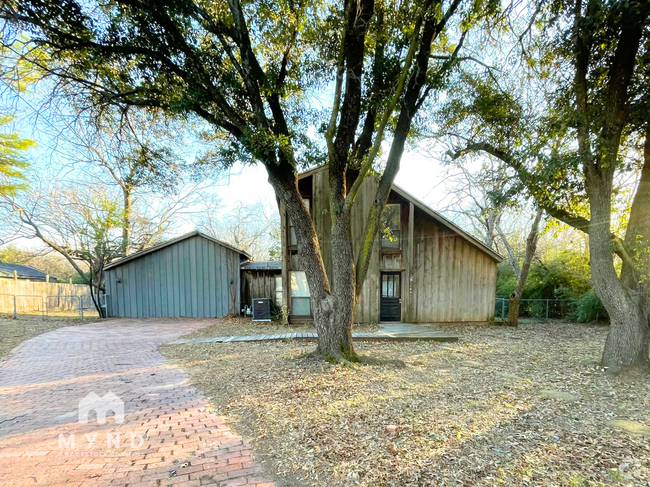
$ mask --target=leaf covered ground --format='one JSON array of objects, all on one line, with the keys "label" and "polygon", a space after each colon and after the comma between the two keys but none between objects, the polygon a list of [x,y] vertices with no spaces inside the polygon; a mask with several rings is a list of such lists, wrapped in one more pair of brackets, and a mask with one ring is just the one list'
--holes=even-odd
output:
[{"label": "leaf covered ground", "polygon": [[[600,326],[559,323],[524,324],[519,328],[462,326],[445,328],[462,336],[458,343],[418,342],[357,342],[357,352],[376,357],[403,360],[407,366],[377,365],[352,368],[301,358],[315,346],[306,342],[220,343],[165,346],[160,349],[169,359],[187,369],[193,381],[210,399],[217,413],[233,418],[235,430],[253,439],[260,459],[281,484],[296,486],[544,485],[559,486],[650,485],[650,376],[642,374],[610,375],[596,366],[608,328]],[[201,332],[222,335],[219,322]],[[232,334],[234,323],[225,325]]]}]

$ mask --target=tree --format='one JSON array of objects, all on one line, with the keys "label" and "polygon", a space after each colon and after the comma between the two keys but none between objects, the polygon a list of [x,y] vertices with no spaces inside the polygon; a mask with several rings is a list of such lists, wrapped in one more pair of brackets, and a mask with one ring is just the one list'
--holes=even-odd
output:
[{"label": "tree", "polygon": [[[24,187],[24,177],[23,172],[27,166],[24,156],[26,150],[34,145],[33,141],[21,138],[18,134],[7,130],[14,118],[3,108],[0,113],[0,195],[9,195]],[[34,72],[24,63],[12,56],[9,50],[0,45],[0,81],[4,88],[18,92],[24,91],[27,85],[35,80]]]},{"label": "tree", "polygon": [[94,304],[100,316],[104,316],[100,305],[104,279],[104,267],[121,254],[121,235],[115,230],[120,228],[121,211],[119,198],[102,189],[74,185],[69,187],[51,186],[42,191],[33,191],[28,195],[22,195],[20,199],[3,197],[3,207],[12,219],[20,229],[25,237],[36,237],[64,257],[89,286]]},{"label": "tree", "polygon": [[205,233],[230,244],[245,251],[252,256],[254,260],[262,261],[270,259],[272,254],[276,256],[280,245],[280,220],[277,214],[277,207],[269,209],[262,201],[252,204],[245,204],[240,201],[231,210],[226,213],[218,211],[222,208],[221,204],[207,201],[197,224],[197,228]]},{"label": "tree", "polygon": [[[9,0],[0,7],[0,17],[29,33],[30,40],[50,52],[54,61],[42,67],[52,75],[96,96],[97,102],[158,107],[172,115],[197,116],[209,124],[214,148],[209,155],[226,165],[241,160],[264,164],[277,197],[296,227],[299,259],[309,284],[320,355],[335,361],[359,361],[352,344],[351,327],[384,207],[416,115],[431,93],[442,89],[447,73],[454,67],[468,32],[497,10],[500,2],[493,0],[466,0],[403,2],[396,7],[379,0],[348,0],[341,4],[289,0],[246,2],[231,0],[207,4],[196,1],[117,1],[112,3]],[[298,191],[296,172],[303,166],[321,162],[328,165],[332,222],[331,245],[334,258],[331,281],[325,270],[315,227]],[[359,255],[353,256],[349,215],[361,182],[375,170],[380,179]],[[333,85],[333,104],[328,118],[309,110],[306,95]],[[318,142],[309,138],[309,119],[323,136]],[[382,164],[377,163],[383,144],[389,148]],[[348,169],[357,169],[356,180],[347,181]]]},{"label": "tree", "polygon": [[515,287],[509,298],[508,322],[510,326],[518,327],[519,311],[522,296],[536,249],[539,236],[539,225],[543,215],[543,209],[539,208],[536,211],[526,242],[524,258],[520,268],[518,261],[511,246],[510,245],[506,236],[502,230],[498,228],[499,235],[503,243],[507,250],[510,261],[516,276],[516,282]]},{"label": "tree", "polygon": [[[552,86],[535,99],[537,106],[543,106],[541,116],[528,116],[530,100],[493,85],[482,90],[471,105],[472,116],[485,131],[476,132],[463,145],[463,151],[482,151],[497,157],[516,170],[519,177],[540,206],[550,215],[588,235],[592,279],[595,291],[610,315],[611,325],[602,356],[602,365],[612,371],[647,365],[650,339],[650,303],[647,285],[650,257],[650,121],[647,110],[650,92],[648,79],[650,3],[642,1],[610,2],[576,0],[572,2],[553,2],[552,7],[536,9],[524,36],[532,33],[531,49],[523,49],[527,66],[533,66],[532,76],[541,79],[555,73]],[[612,232],[612,211],[617,193],[617,180],[621,174],[637,170],[639,175],[623,236]],[[616,268],[615,256],[623,261],[619,276]],[[519,134],[532,134],[533,138],[524,141]],[[506,127],[509,138],[498,133]],[[568,77],[557,76],[557,72],[570,73]],[[541,25],[544,30],[536,31],[534,25]]]},{"label": "tree", "polygon": [[[47,181],[39,186],[37,177],[32,177],[32,187],[15,195],[0,197],[0,212],[4,224],[0,232],[23,238],[36,238],[42,241],[45,245],[65,258],[83,281],[89,285],[94,302],[101,317],[100,296],[104,291],[104,267],[124,255],[123,233],[125,216],[123,194],[119,187],[90,184],[86,181]],[[130,209],[129,232],[131,248],[135,242],[145,248],[158,243],[178,219],[193,200],[192,191],[162,203],[159,209],[152,211],[155,201],[134,198]]]},{"label": "tree", "polygon": [[73,279],[75,283],[81,283],[85,284],[85,281],[81,281],[77,273],[67,260],[61,255],[57,253],[50,248],[41,249],[21,248],[14,244],[9,244],[0,248],[0,262],[10,263],[31,266],[59,279],[60,282],[66,282]]},{"label": "tree", "polygon": [[138,241],[132,232],[135,221],[134,199],[143,196],[148,192],[170,193],[181,185],[181,172],[182,164],[171,148],[162,142],[169,140],[169,133],[157,126],[156,114],[150,111],[130,109],[118,114],[105,109],[90,123],[81,116],[77,118],[76,130],[78,142],[75,146],[83,152],[74,159],[87,167],[89,163],[100,169],[100,178],[107,173],[122,192],[122,205],[123,215],[121,219],[122,237],[122,254],[127,256],[130,252],[141,250],[151,245],[166,228],[160,226],[148,232],[140,232]]},{"label": "tree", "polygon": [[[29,147],[33,145],[32,141],[21,139],[17,133],[0,133],[0,195],[7,195],[14,194],[19,189],[25,186],[20,180],[24,180],[23,170],[28,166],[24,159],[23,154]],[[13,117],[6,116],[0,116],[0,127],[7,126]]]},{"label": "tree", "polygon": [[[166,211],[174,210],[178,203],[178,193],[194,193],[195,187],[188,187],[183,181],[184,163],[178,154],[181,145],[174,140],[172,132],[174,128],[167,125],[156,110],[129,108],[117,111],[114,106],[98,110],[82,110],[79,106],[83,99],[69,95],[59,99],[56,107],[50,107],[48,114],[51,128],[46,144],[52,156],[46,167],[58,174],[64,169],[71,169],[69,179],[91,185],[116,187],[122,195],[122,254],[126,255],[150,246],[166,230],[165,226],[152,225],[148,222],[159,222]],[[137,200],[156,198],[160,202],[159,196],[167,196],[166,203],[145,213],[143,205],[136,209]],[[136,226],[149,227],[140,231],[134,232]]]},{"label": "tree", "polygon": [[[473,228],[475,234],[489,247],[498,251],[499,224],[506,212],[520,209],[527,203],[521,194],[524,189],[513,171],[499,159],[481,154],[479,157],[466,157],[452,156],[451,161],[447,158],[442,160],[442,164],[451,164],[451,169],[447,171],[444,181],[450,188],[441,205],[440,211],[451,215],[453,219]],[[435,141],[443,140],[444,134],[436,133]]]},{"label": "tree", "polygon": [[[519,260],[502,226],[501,222],[506,212],[517,212],[519,216],[525,213],[529,203],[522,195],[523,189],[521,182],[507,165],[497,158],[482,155],[482,167],[471,170],[466,166],[468,157],[460,157],[453,155],[454,166],[461,172],[451,179],[453,185],[450,194],[453,200],[443,211],[468,219],[488,246],[497,250],[499,241],[506,250],[508,258],[516,277],[515,287],[509,298],[508,324],[518,327],[519,309],[523,291],[536,249],[539,236],[539,225],[544,210],[537,208],[528,236],[522,264],[519,264]],[[449,177],[445,180],[449,182]]]}]

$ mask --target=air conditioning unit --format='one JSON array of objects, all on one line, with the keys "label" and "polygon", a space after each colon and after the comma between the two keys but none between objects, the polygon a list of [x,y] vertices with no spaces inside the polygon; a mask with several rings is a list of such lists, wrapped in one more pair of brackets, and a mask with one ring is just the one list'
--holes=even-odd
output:
[{"label": "air conditioning unit", "polygon": [[268,298],[260,298],[256,299],[253,299],[253,321],[271,321],[271,300]]}]

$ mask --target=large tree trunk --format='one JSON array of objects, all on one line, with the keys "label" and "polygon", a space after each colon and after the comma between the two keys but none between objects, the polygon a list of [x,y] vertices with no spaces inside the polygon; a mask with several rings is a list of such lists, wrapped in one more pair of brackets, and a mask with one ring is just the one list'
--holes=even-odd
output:
[{"label": "large tree trunk", "polygon": [[536,249],[539,236],[539,225],[544,209],[538,208],[528,237],[524,259],[521,269],[518,276],[515,288],[509,298],[508,324],[517,328],[518,324],[520,303],[527,278]]},{"label": "large tree trunk", "polygon": [[[647,364],[650,346],[650,303],[649,290],[646,282],[650,268],[650,158],[650,123],[646,129],[644,153],[644,162],[638,187],[632,205],[624,245],[626,253],[622,266],[620,279],[631,313],[616,313],[616,320],[624,319],[628,322],[613,326],[606,343],[605,351],[603,355],[603,363],[622,362],[621,351],[627,350],[639,355],[640,364]],[[621,333],[620,330],[629,330],[628,334]]]},{"label": "large tree trunk", "polygon": [[358,360],[353,347],[351,330],[356,306],[354,287],[355,280],[349,214],[345,212],[336,212],[333,218],[333,230],[331,240],[333,259],[333,276],[336,283],[332,291],[322,258],[318,237],[310,216],[299,193],[295,174],[283,174],[269,172],[269,180],[294,225],[298,247],[298,257],[301,268],[305,271],[310,291],[313,320],[318,336],[318,344],[317,353],[326,359],[334,362]]},{"label": "large tree trunk", "polygon": [[625,368],[642,366],[648,364],[648,322],[643,313],[640,296],[625,290],[617,275],[613,262],[610,225],[611,209],[611,189],[609,181],[602,181],[595,171],[589,173],[587,185],[591,212],[591,222],[589,228],[589,242],[593,288],[610,316],[610,328],[602,357],[602,366],[613,372],[617,372]]},{"label": "large tree trunk", "polygon": [[332,291],[334,298],[334,311],[331,324],[328,328],[319,333],[319,352],[327,358],[337,361],[343,359],[354,362],[359,361],[352,343],[352,327],[355,316],[357,300],[355,290],[355,280],[354,257],[351,236],[350,214],[344,210],[334,213],[331,239],[332,259]]}]

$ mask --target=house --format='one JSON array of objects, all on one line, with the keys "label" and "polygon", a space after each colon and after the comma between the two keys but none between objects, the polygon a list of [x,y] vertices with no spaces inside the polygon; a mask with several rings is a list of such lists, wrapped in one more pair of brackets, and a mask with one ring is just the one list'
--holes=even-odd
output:
[{"label": "house", "polygon": [[18,279],[22,280],[56,282],[57,278],[50,276],[46,273],[32,267],[24,265],[12,264],[0,262],[0,278],[7,279]]},{"label": "house", "polygon": [[[449,322],[484,322],[493,318],[496,287],[497,263],[501,262],[501,256],[395,184],[390,193],[384,213],[383,227],[374,246],[367,278],[363,286],[356,313],[356,323],[382,322],[438,323]],[[290,322],[297,323],[311,319],[310,295],[305,274],[298,261],[295,234],[285,210],[281,206],[282,238],[282,275],[283,303],[290,311]],[[332,262],[329,242],[331,229],[328,171],[327,165],[299,174],[298,187],[315,224],[327,273],[332,276]],[[351,214],[353,246],[356,255],[362,241],[368,212],[374,198],[379,178],[369,175],[361,185]],[[354,180],[355,172],[349,171],[347,180],[349,185]]]},{"label": "house", "polygon": [[251,258],[246,252],[198,231],[195,231],[128,256],[105,267],[105,274],[107,301],[107,316],[112,317],[220,317],[240,311],[240,265]]},{"label": "house", "polygon": [[252,299],[269,298],[276,308],[281,307],[283,303],[282,284],[282,272],[281,261],[270,261],[252,262],[245,262],[241,264],[241,302],[242,306],[248,306],[252,308]]}]

